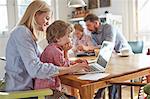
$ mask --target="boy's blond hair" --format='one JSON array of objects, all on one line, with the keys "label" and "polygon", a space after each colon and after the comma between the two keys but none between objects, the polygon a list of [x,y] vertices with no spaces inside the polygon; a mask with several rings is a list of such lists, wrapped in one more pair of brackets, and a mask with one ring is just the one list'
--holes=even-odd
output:
[{"label": "boy's blond hair", "polygon": [[35,20],[35,16],[36,14],[40,14],[44,13],[51,12],[50,9],[49,5],[44,1],[40,0],[34,0],[34,1],[30,3],[30,4],[27,8],[24,14],[19,23],[19,25],[24,25],[28,28],[29,28],[32,33],[32,36],[34,40],[37,40],[38,39],[38,35],[37,30],[38,32],[37,27],[38,25],[36,21]]},{"label": "boy's blond hair", "polygon": [[82,32],[84,31],[84,28],[79,24],[75,24],[74,27],[75,30],[78,30]]},{"label": "boy's blond hair", "polygon": [[73,32],[73,30],[72,26],[68,23],[65,22],[61,20],[58,20],[54,22],[47,28],[46,34],[46,38],[49,44],[52,43],[57,43],[57,39],[58,39],[66,35],[67,34],[71,34],[69,33]]}]

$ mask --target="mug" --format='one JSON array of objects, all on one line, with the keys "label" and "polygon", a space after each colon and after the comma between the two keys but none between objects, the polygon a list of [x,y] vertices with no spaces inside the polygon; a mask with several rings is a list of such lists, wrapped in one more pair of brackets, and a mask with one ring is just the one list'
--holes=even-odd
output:
[{"label": "mug", "polygon": [[129,56],[130,52],[128,48],[122,48],[120,51],[121,55],[124,56]]}]

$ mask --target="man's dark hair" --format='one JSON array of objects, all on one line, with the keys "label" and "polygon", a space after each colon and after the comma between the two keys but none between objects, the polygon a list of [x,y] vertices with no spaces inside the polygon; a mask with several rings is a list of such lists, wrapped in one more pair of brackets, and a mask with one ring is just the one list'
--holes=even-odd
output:
[{"label": "man's dark hair", "polygon": [[84,22],[89,21],[94,22],[95,21],[99,21],[98,15],[97,17],[95,14],[89,14],[84,18]]}]

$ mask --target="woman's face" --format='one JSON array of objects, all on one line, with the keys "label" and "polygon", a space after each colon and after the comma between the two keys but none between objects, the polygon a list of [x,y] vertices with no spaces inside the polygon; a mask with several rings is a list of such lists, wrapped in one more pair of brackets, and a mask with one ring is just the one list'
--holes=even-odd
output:
[{"label": "woman's face", "polygon": [[35,15],[35,19],[36,21],[39,26],[37,26],[39,30],[43,31],[47,31],[46,30],[49,25],[50,21],[50,13],[48,12],[44,13],[38,13]]}]

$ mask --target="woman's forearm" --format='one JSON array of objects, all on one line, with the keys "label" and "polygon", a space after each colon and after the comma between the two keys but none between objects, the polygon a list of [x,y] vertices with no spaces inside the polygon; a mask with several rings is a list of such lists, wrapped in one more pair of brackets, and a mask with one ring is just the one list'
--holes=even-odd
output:
[{"label": "woman's forearm", "polygon": [[71,73],[71,67],[59,67],[59,72],[58,76],[63,75],[69,73]]},{"label": "woman's forearm", "polygon": [[61,75],[68,74],[69,73],[73,73],[79,71],[83,69],[84,70],[88,68],[88,66],[87,62],[83,61],[84,62],[73,64],[75,65],[71,65],[68,67],[59,67],[59,72],[58,76]]}]

